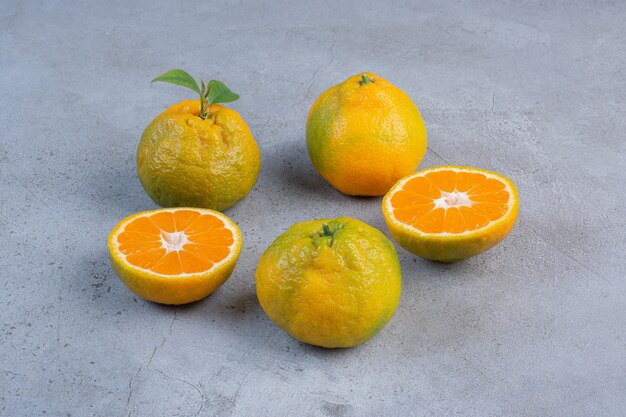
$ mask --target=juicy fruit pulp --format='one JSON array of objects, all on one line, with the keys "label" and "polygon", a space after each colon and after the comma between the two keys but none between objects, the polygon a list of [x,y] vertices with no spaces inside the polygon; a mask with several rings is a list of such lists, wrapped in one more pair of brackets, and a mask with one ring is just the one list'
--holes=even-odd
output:
[{"label": "juicy fruit pulp", "polygon": [[275,240],[262,255],[255,275],[258,298],[262,307],[272,321],[296,339],[306,343],[329,348],[354,346],[366,341],[379,331],[390,319],[398,304],[401,291],[401,273],[398,258],[392,243],[378,230],[356,219],[339,218],[334,220],[314,220],[295,224]]},{"label": "juicy fruit pulp", "polygon": [[488,178],[484,173],[447,170],[432,171],[422,176],[415,176],[404,183],[403,187],[393,194],[390,201],[395,218],[405,224],[410,225],[426,233],[461,233],[482,228],[492,221],[499,219],[506,213],[512,193],[506,189],[506,185],[502,181],[492,178]]},{"label": "juicy fruit pulp", "polygon": [[200,100],[187,100],[170,107],[152,121],[143,134],[137,150],[137,165],[138,175],[142,185],[150,197],[158,204],[165,207],[176,207],[183,206],[207,208],[222,211],[232,206],[245,197],[255,184],[260,170],[260,155],[258,147],[247,125],[237,112],[217,104],[208,106],[209,117],[205,119],[200,118]]},{"label": "juicy fruit pulp", "polygon": [[128,263],[142,269],[147,269],[153,272],[166,275],[174,275],[187,274],[207,271],[228,256],[234,240],[232,231],[226,228],[223,221],[211,214],[203,214],[194,210],[179,210],[173,212],[169,211],[159,212],[138,218],[125,226],[117,236],[118,247]]},{"label": "juicy fruit pulp", "polygon": [[161,303],[178,304],[197,300],[206,296],[224,282],[231,273],[240,251],[241,243],[240,233],[236,225],[221,213],[202,209],[183,208],[179,209],[163,209],[140,213],[123,220],[109,235],[109,248],[114,268],[124,283],[133,291],[144,298]]},{"label": "juicy fruit pulp", "polygon": [[385,194],[396,181],[414,171],[424,156],[426,149],[426,130],[418,108],[404,92],[375,74],[367,73],[354,76],[324,92],[313,104],[308,115],[306,129],[307,146],[312,163],[319,173],[335,188],[348,195],[374,196]]},{"label": "juicy fruit pulp", "polygon": [[496,173],[469,167],[438,167],[418,172],[400,181],[383,199],[383,211],[390,230],[395,239],[405,248],[421,257],[447,262],[459,260],[485,251],[502,240],[513,226],[518,211],[518,201],[516,189],[511,181]]}]

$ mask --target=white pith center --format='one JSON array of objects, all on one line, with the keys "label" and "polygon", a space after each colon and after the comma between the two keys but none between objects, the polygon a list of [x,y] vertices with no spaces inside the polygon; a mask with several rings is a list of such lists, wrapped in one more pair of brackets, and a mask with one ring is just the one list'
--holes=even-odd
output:
[{"label": "white pith center", "polygon": [[189,242],[187,235],[183,231],[179,232],[169,232],[161,231],[161,238],[162,246],[166,251],[167,254],[173,251],[178,251],[182,250],[185,244]]},{"label": "white pith center", "polygon": [[468,197],[467,193],[456,190],[452,192],[441,191],[441,197],[434,200],[435,208],[440,208],[447,209],[453,207],[457,207],[470,206],[473,204],[472,200]]}]

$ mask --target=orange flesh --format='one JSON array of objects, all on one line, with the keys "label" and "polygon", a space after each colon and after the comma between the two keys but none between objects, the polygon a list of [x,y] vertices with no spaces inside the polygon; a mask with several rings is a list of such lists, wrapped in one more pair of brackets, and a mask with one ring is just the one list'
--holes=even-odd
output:
[{"label": "orange flesh", "polygon": [[412,226],[426,233],[448,233],[457,234],[481,228],[505,215],[508,209],[509,194],[503,182],[480,173],[448,170],[442,170],[427,173],[409,180],[390,198],[394,216],[398,221]]},{"label": "orange flesh", "polygon": [[126,257],[126,261],[133,265],[156,273],[168,275],[176,275],[186,273],[200,273],[211,269],[214,265],[227,257],[230,252],[230,247],[234,241],[232,233],[220,219],[210,214],[203,214],[190,210],[179,210],[171,212],[163,212],[137,218],[127,224],[124,229],[117,237],[120,252]]}]

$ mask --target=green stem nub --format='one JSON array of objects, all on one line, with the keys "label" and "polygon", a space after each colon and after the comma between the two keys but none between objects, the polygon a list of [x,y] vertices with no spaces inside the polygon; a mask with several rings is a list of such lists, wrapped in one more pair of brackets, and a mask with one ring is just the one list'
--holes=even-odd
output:
[{"label": "green stem nub", "polygon": [[330,229],[327,223],[323,224],[323,232],[322,236],[332,236],[333,234]]},{"label": "green stem nub", "polygon": [[366,74],[361,74],[361,78],[360,83],[362,85],[373,83],[373,80],[369,78]]}]

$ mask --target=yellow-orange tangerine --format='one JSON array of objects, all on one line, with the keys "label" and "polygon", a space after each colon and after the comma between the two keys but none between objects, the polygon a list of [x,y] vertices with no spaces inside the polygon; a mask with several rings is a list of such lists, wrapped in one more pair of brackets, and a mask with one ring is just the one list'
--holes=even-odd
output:
[{"label": "yellow-orange tangerine", "polygon": [[499,174],[485,170],[470,167],[442,166],[419,171],[400,180],[383,198],[383,213],[391,234],[401,246],[418,256],[444,262],[458,261],[480,253],[496,245],[509,233],[515,222],[518,211],[518,195],[515,185],[507,178]]}]

